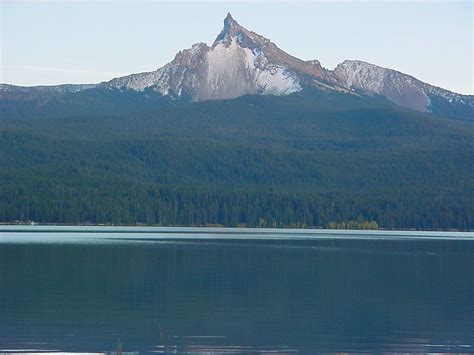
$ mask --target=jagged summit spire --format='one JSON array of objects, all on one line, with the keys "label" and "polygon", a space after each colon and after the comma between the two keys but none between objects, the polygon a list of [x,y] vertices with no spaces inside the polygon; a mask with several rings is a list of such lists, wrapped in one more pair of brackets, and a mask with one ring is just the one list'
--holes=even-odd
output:
[{"label": "jagged summit spire", "polygon": [[229,32],[235,27],[240,27],[238,23],[234,19],[230,13],[229,11],[227,14],[227,15],[224,20],[224,27],[221,33],[224,32],[228,33]]},{"label": "jagged summit spire", "polygon": [[215,40],[215,42],[221,41],[226,39],[229,35],[232,36],[233,32],[234,32],[241,27],[240,26],[230,13],[229,11],[227,15],[224,20],[224,26],[222,30]]},{"label": "jagged summit spire", "polygon": [[232,16],[230,12],[228,12],[226,18],[224,20],[224,24],[229,23],[235,22],[235,21]]}]

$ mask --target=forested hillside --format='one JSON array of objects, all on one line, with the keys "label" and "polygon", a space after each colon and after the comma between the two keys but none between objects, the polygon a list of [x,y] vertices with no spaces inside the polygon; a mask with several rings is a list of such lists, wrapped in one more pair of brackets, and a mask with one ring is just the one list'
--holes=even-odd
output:
[{"label": "forested hillside", "polygon": [[86,115],[18,120],[13,117],[2,117],[0,147],[0,222],[27,221],[50,223],[91,223],[185,225],[221,224],[228,226],[325,227],[345,221],[376,221],[381,228],[457,229],[474,229],[474,127],[473,123],[442,119],[397,108],[383,102],[348,96],[344,98],[319,93],[310,96],[303,93],[283,97],[263,96],[246,96],[236,99],[169,106],[147,112],[112,115]]}]

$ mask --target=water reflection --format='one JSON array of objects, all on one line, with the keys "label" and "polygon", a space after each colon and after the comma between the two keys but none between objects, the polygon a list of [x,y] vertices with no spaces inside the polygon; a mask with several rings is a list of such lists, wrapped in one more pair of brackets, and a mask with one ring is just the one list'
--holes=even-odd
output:
[{"label": "water reflection", "polygon": [[100,352],[106,351],[127,353],[135,351],[174,352],[269,352],[280,353],[326,351],[440,351],[471,352],[474,344],[474,274],[472,266],[474,243],[469,241],[429,240],[420,241],[380,240],[217,241],[188,242],[181,241],[97,244],[0,244],[0,349],[36,349],[49,351]]}]

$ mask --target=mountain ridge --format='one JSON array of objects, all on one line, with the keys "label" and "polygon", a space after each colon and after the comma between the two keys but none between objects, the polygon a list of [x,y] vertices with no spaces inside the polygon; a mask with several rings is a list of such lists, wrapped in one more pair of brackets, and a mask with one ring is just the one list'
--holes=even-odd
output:
[{"label": "mountain ridge", "polygon": [[430,114],[465,120],[474,120],[474,95],[462,95],[431,85],[404,73],[358,60],[346,60],[339,64],[332,70],[324,68],[317,59],[304,61],[285,52],[268,39],[242,26],[228,13],[225,19],[223,28],[211,46],[201,42],[178,52],[172,61],[154,71],[132,74],[96,84],[70,84],[55,86],[24,87],[0,84],[0,101],[6,102],[2,108],[13,106],[22,101],[38,99],[41,104],[47,103],[51,96],[73,95],[78,92],[90,90],[106,90],[124,92],[145,93],[145,96],[155,95],[172,100],[197,101],[224,99],[231,99],[248,94],[284,96],[304,90],[309,87],[317,90],[338,92],[350,95],[380,96],[399,106]]}]

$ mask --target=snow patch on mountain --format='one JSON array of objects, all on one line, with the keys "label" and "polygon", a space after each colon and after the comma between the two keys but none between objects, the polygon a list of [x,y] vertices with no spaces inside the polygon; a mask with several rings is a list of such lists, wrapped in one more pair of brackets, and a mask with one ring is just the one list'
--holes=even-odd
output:
[{"label": "snow patch on mountain", "polygon": [[169,64],[155,71],[136,74],[134,74],[124,77],[117,78],[107,83],[107,86],[111,88],[125,88],[136,91],[143,91],[147,88],[160,84],[163,84],[157,87],[157,91],[165,95],[167,94],[168,88],[166,84],[167,79],[169,72],[170,66]]},{"label": "snow patch on mountain", "polygon": [[383,89],[386,72],[385,68],[370,65],[370,64],[358,61],[344,61],[343,63],[338,65],[334,71],[337,76],[342,79],[344,86],[355,89],[363,89],[377,93],[381,93]]},{"label": "snow patch on mountain", "polygon": [[335,68],[333,73],[340,81],[342,85],[352,90],[359,91],[369,94],[378,94],[384,96],[389,100],[401,106],[411,108],[423,112],[428,112],[431,102],[425,90],[423,83],[412,77],[399,72],[360,61],[352,61],[346,60]]}]

